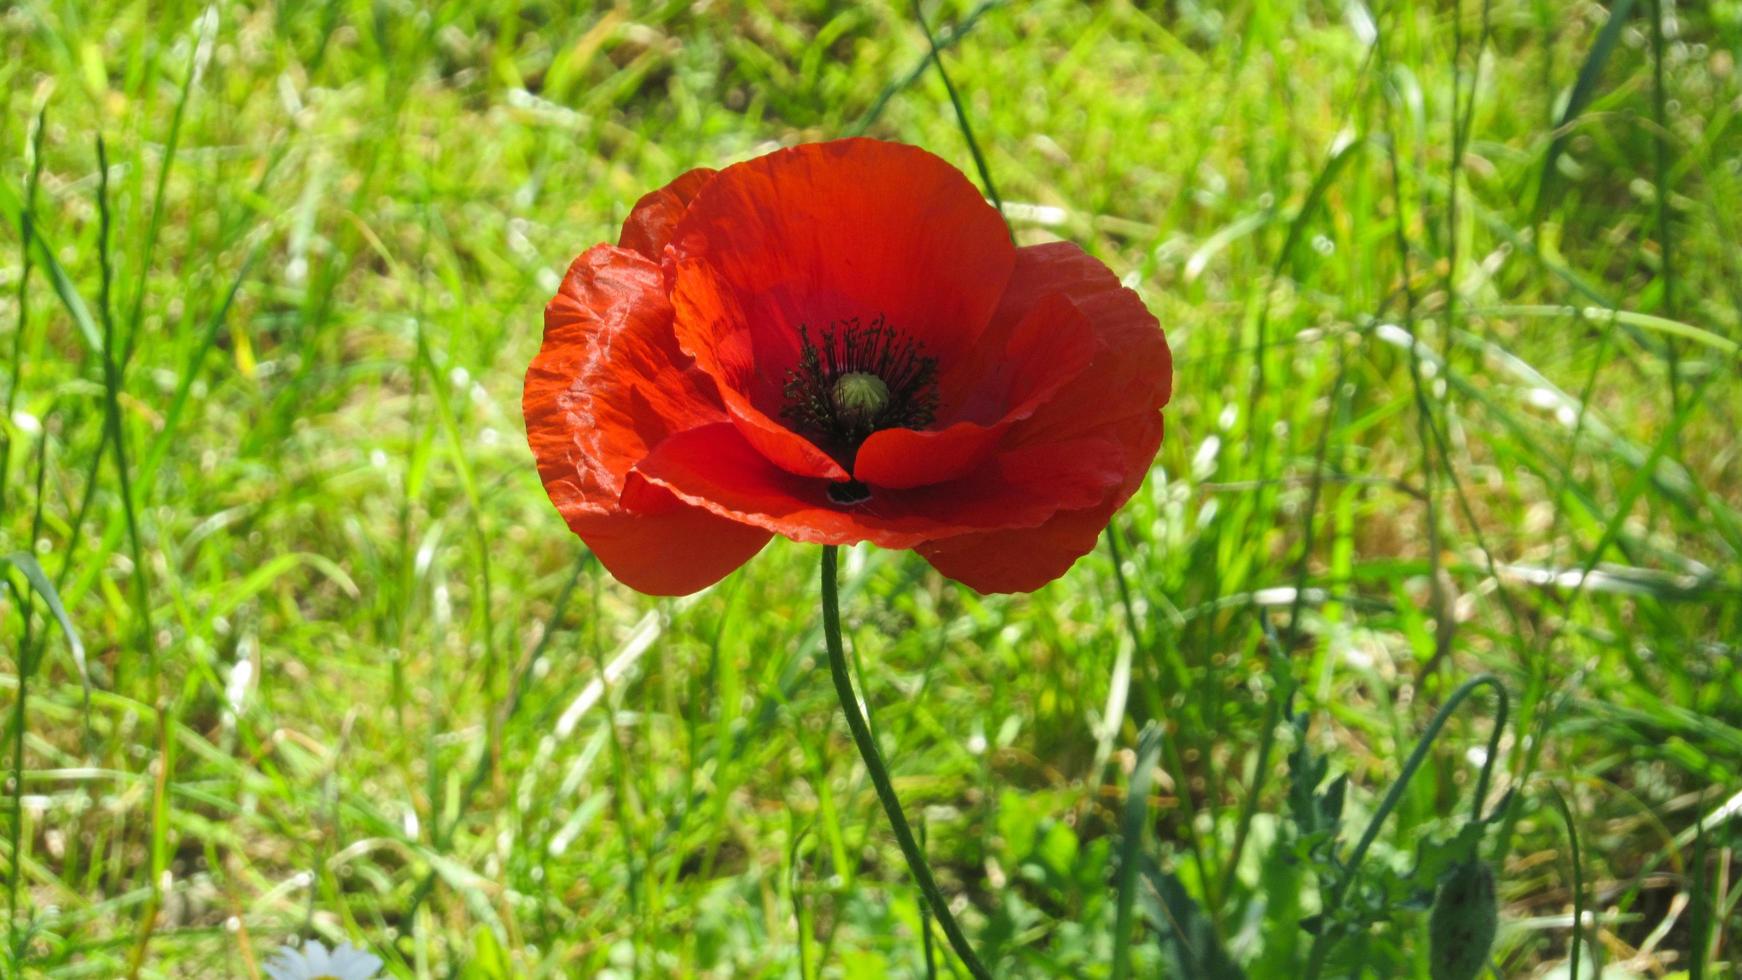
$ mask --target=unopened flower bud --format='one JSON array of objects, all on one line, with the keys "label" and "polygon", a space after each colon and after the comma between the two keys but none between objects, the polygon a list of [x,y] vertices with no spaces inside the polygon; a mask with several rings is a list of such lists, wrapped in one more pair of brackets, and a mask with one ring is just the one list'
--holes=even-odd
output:
[{"label": "unopened flower bud", "polygon": [[1440,884],[1430,918],[1430,975],[1433,980],[1475,980],[1485,969],[1498,926],[1498,910],[1493,871],[1479,859],[1456,864]]}]

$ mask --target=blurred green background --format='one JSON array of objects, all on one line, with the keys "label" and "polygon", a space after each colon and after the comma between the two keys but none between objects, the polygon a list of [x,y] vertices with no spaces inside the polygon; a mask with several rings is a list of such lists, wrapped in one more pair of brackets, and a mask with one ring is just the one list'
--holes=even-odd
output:
[{"label": "blurred green background", "polygon": [[[767,0],[559,5],[526,2],[26,3],[0,5],[0,555],[14,554],[0,592],[9,928],[0,974],[256,977],[271,949],[302,936],[371,947],[401,976],[903,977],[927,974],[921,908],[833,702],[817,634],[816,550],[779,541],[717,588],[685,601],[650,601],[601,574],[547,503],[523,440],[519,383],[566,260],[614,232],[633,200],[684,170],[856,131],[924,145],[973,173],[966,141],[908,4]],[[1437,707],[1467,677],[1492,670],[1513,695],[1489,803],[1516,794],[1482,845],[1500,880],[1499,976],[1569,976],[1575,902],[1584,912],[1581,976],[1736,975],[1742,770],[1742,468],[1737,449],[1742,291],[1742,2],[1479,0],[951,3],[923,5],[1020,241],[1079,241],[1141,292],[1175,347],[1177,388],[1155,473],[1114,522],[1115,541],[1033,596],[980,599],[904,553],[852,550],[842,576],[849,640],[895,781],[967,930],[1000,976],[1109,976],[1119,955],[1142,977],[1182,972],[1170,882],[1203,911],[1184,925],[1255,977],[1299,977],[1323,892]],[[1428,976],[1420,848],[1463,827],[1494,713],[1486,691],[1458,709],[1386,821],[1353,889],[1326,976]],[[1313,824],[1315,766],[1348,778],[1340,828]],[[90,691],[49,603],[27,583],[32,555],[83,643]],[[1136,912],[1119,930],[1116,885],[1138,863]],[[1139,731],[1164,734],[1138,767]]]}]

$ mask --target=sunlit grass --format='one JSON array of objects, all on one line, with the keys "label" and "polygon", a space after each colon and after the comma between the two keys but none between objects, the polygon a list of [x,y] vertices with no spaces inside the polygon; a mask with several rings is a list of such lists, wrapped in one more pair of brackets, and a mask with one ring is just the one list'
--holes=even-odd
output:
[{"label": "sunlit grass", "polygon": [[[503,1],[433,6],[333,1],[272,6],[26,4],[0,13],[0,392],[0,556],[33,552],[88,651],[90,699],[52,611],[10,563],[0,605],[7,748],[23,745],[18,907],[2,973],[252,976],[287,936],[351,939],[404,975],[923,976],[920,906],[835,707],[818,631],[814,549],[780,541],[711,592],[655,602],[614,585],[549,509],[521,435],[520,378],[566,260],[614,232],[633,199],[685,169],[856,130],[922,144],[974,173],[968,147],[907,3],[629,3],[585,15]],[[983,599],[937,577],[915,556],[860,548],[842,555],[845,624],[887,759],[960,919],[1001,976],[1107,976],[1119,949],[1147,976],[1165,953],[1150,931],[1116,933],[1121,872],[1140,850],[1174,873],[1250,977],[1298,976],[1323,869],[1291,857],[1290,775],[1309,754],[1350,779],[1339,839],[1346,857],[1437,707],[1467,678],[1490,670],[1513,695],[1490,802],[1514,790],[1517,803],[1488,839],[1504,914],[1494,962],[1507,977],[1567,959],[1577,880],[1588,919],[1583,956],[1644,974],[1733,958],[1742,890],[1731,868],[1742,766],[1742,462],[1738,462],[1742,6],[1680,3],[1614,5],[1508,0],[1486,5],[1041,2],[925,8],[1019,240],[1075,239],[1123,274],[1161,319],[1176,353],[1177,391],[1156,473],[1115,521],[1138,637],[1130,636],[1109,549],[1031,597]],[[1409,871],[1422,840],[1451,836],[1467,817],[1493,710],[1479,694],[1453,717],[1367,854],[1372,882]],[[1326,975],[1427,976],[1427,912],[1393,907],[1390,925],[1339,945]],[[1567,801],[1584,861],[1576,870],[1555,793]]]}]

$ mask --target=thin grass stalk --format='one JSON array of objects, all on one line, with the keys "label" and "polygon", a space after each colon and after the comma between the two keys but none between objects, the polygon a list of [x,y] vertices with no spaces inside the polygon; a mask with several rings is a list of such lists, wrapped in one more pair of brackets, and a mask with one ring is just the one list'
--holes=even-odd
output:
[{"label": "thin grass stalk", "polygon": [[10,954],[15,971],[23,954],[24,936],[18,926],[19,897],[23,871],[22,850],[24,745],[27,718],[28,684],[33,656],[32,603],[28,583],[24,589],[19,589],[9,573],[5,582],[17,600],[18,611],[22,621],[21,637],[15,660],[18,673],[18,692],[13,707],[12,730],[11,800],[9,833],[8,904],[8,935],[11,942]]},{"label": "thin grass stalk", "polygon": [[32,248],[35,225],[35,209],[42,166],[42,141],[46,112],[45,107],[38,112],[34,129],[30,135],[31,164],[20,215],[20,274],[16,289],[17,325],[12,338],[10,372],[3,415],[0,419],[0,513],[5,513],[11,448],[10,437],[4,434],[9,430],[22,378],[23,343],[29,322],[29,285],[33,268]]},{"label": "thin grass stalk", "polygon": [[1569,956],[1569,980],[1579,980],[1583,938],[1584,890],[1580,841],[1571,809],[1559,790],[1551,786],[1550,793],[1563,819],[1569,840],[1572,866],[1573,888],[1572,900],[1573,914]]},{"label": "thin grass stalk", "polygon": [[[12,942],[11,956],[15,970],[23,955],[29,932],[17,929],[18,896],[22,875],[22,791],[25,731],[27,727],[28,678],[34,673],[38,661],[33,633],[31,583],[27,581],[27,588],[18,590],[9,576],[6,582],[18,598],[22,624],[21,640],[16,661],[18,672],[18,694],[14,705],[12,779],[12,818],[9,830],[10,862],[8,877],[8,935]],[[29,541],[40,540],[44,518],[47,440],[46,435],[38,441],[34,510]],[[53,596],[44,595],[52,612],[59,612],[62,626],[78,657],[78,645],[63,610],[58,610]],[[87,675],[85,682],[85,723],[89,735],[89,683]],[[28,581],[30,577],[26,569],[20,568]],[[84,664],[80,656],[81,673]]]},{"label": "thin grass stalk", "polygon": [[[880,117],[894,97],[912,85],[932,62],[932,55],[928,53],[917,61],[908,71],[885,86],[871,105],[844,133],[849,136],[863,135]],[[1009,0],[983,0],[957,22],[952,30],[937,39],[935,49],[940,52],[956,45],[973,29],[982,16],[992,9],[1003,6]]]},{"label": "thin grass stalk", "polygon": [[[155,657],[150,600],[119,403],[123,377],[115,345],[116,338],[112,305],[113,269],[110,248],[113,218],[109,195],[109,166],[105,140],[99,135],[96,142],[98,174],[100,296],[99,305],[103,336],[101,355],[104,378],[104,403],[108,443],[116,471],[130,550],[138,652],[150,676],[151,703],[155,711],[159,738],[159,752],[153,789],[149,875],[150,897],[142,909],[138,934],[129,960],[128,977],[136,977],[142,968],[162,902],[162,885],[166,856],[168,809],[167,785],[173,758],[169,755],[168,718]],[[122,688],[119,675],[115,687]]]},{"label": "thin grass stalk", "polygon": [[[931,61],[944,85],[981,180],[992,203],[1003,214],[1003,202],[991,176],[987,163],[972,129],[966,110],[954,85],[943,65],[939,45],[926,20],[919,0],[912,0],[912,8],[915,18],[926,38],[931,52]],[[1007,232],[1010,225],[1006,219]]]},{"label": "thin grass stalk", "polygon": [[195,36],[189,46],[185,78],[175,106],[164,146],[164,156],[155,184],[150,215],[138,273],[138,282],[128,316],[128,331],[120,361],[124,368],[130,362],[136,350],[143,319],[143,308],[156,248],[160,235],[168,177],[177,155],[183,122],[196,77],[202,45],[198,36],[200,25],[196,23]]},{"label": "thin grass stalk", "polygon": [[[1653,0],[1650,20],[1653,70],[1653,110],[1656,223],[1660,250],[1660,277],[1663,284],[1662,309],[1665,316],[1672,319],[1676,316],[1676,277],[1675,250],[1669,211],[1669,132],[1666,106],[1664,10],[1665,0]],[[1665,339],[1668,391],[1672,415],[1680,413],[1679,373],[1679,352],[1674,338]]]}]

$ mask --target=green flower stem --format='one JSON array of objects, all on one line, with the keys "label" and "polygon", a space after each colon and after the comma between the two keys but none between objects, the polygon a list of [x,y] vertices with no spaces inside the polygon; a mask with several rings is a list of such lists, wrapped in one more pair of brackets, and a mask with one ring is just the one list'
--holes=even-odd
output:
[{"label": "green flower stem", "polygon": [[[1383,822],[1399,803],[1410,780],[1425,760],[1440,731],[1460,704],[1481,686],[1492,686],[1497,698],[1496,720],[1489,738],[1488,752],[1479,775],[1473,805],[1473,819],[1479,820],[1509,708],[1508,694],[1498,678],[1489,672],[1469,679],[1454,691],[1435,714],[1369,823],[1344,867],[1330,898],[1322,907],[1328,912],[1341,908],[1349,890],[1356,880],[1356,873],[1367,852],[1375,842]],[[1308,980],[1317,980],[1333,944],[1329,939],[1332,930],[1328,921],[1314,938],[1304,976]]]},{"label": "green flower stem", "polygon": [[834,686],[853,739],[870,776],[908,866],[923,894],[924,900],[942,928],[951,946],[976,979],[990,980],[991,974],[977,957],[940,893],[924,856],[905,818],[887,770],[853,689],[842,643],[837,586],[837,546],[824,546],[821,567],[821,589],[824,633]]}]

